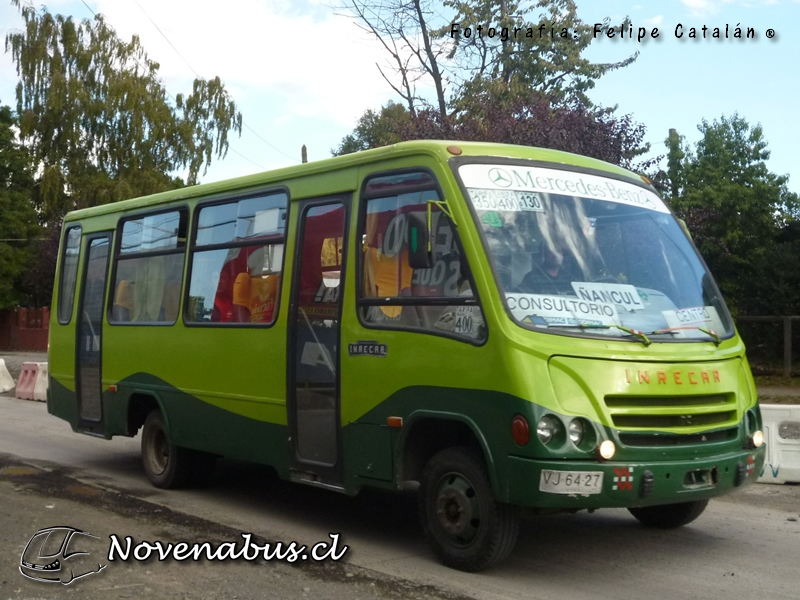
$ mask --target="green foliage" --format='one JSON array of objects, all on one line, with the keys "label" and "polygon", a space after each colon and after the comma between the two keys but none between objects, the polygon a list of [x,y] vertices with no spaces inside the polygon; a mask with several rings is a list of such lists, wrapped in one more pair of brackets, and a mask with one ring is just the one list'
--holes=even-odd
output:
[{"label": "green foliage", "polygon": [[215,156],[225,156],[229,129],[241,132],[241,117],[219,78],[195,80],[191,95],[177,95],[173,103],[158,77],[158,64],[148,58],[136,35],[127,43],[120,40],[101,15],[77,24],[72,18],[54,14],[12,0],[24,19],[25,29],[7,35],[6,48],[12,55],[20,79],[16,89],[21,138],[42,170],[40,194],[34,199],[44,222],[56,223],[68,209],[91,206],[170,189],[184,184],[170,174],[186,168],[188,184],[194,184]]},{"label": "green foliage", "polygon": [[[616,63],[593,63],[583,55],[593,38],[594,25],[587,25],[578,17],[575,0],[539,0],[533,3],[514,0],[444,0],[441,6],[430,0],[347,0],[347,5],[365,31],[371,34],[385,47],[395,74],[394,80],[381,71],[394,91],[405,101],[406,108],[390,103],[378,113],[368,109],[360,119],[354,132],[343,139],[335,155],[393,143],[402,139],[441,138],[500,142],[540,146],[577,152],[628,166],[648,168],[646,163],[634,165],[633,160],[650,149],[643,141],[644,128],[628,116],[616,117],[613,108],[594,107],[585,94],[603,74],[633,63],[639,52]],[[415,86],[424,81],[436,92],[436,99],[429,102],[419,96]],[[604,32],[610,23],[601,24]],[[496,30],[488,36],[490,26]]]},{"label": "green foliage", "polygon": [[345,136],[337,149],[331,149],[332,155],[337,156],[392,144],[402,141],[401,131],[408,126],[411,116],[407,109],[402,105],[390,101],[380,109],[380,114],[368,108],[359,119],[353,133]]},{"label": "green foliage", "polygon": [[779,234],[783,228],[795,221],[800,205],[800,199],[787,188],[788,177],[771,174],[766,164],[770,154],[760,125],[751,126],[741,117],[736,114],[729,118],[723,117],[710,123],[704,119],[698,128],[702,136],[693,152],[680,148],[678,135],[670,137],[670,189],[674,190],[669,201],[676,214],[685,220],[697,245],[707,262],[732,308],[752,314],[760,313],[769,314],[780,309],[781,299],[797,295],[786,286],[788,281],[800,282],[800,277],[792,276],[789,263],[796,263],[797,249],[782,243]]},{"label": "green foliage", "polygon": [[37,249],[37,238],[40,232],[30,196],[33,185],[32,164],[31,155],[17,142],[14,128],[17,124],[10,108],[6,106],[0,106],[0,309],[15,307],[23,301],[23,295],[19,290],[18,283],[31,256],[35,254]]},{"label": "green foliage", "polygon": [[404,106],[391,103],[382,108],[379,114],[371,110],[365,111],[353,133],[344,138],[338,149],[332,150],[335,156],[413,139],[447,139],[515,144],[548,148],[581,154],[642,172],[649,171],[659,159],[640,160],[650,147],[644,140],[645,127],[634,122],[630,115],[617,116],[612,110],[584,105],[578,101],[556,104],[547,96],[530,92],[502,100],[488,93],[475,95],[465,102],[466,109],[457,116],[441,119],[436,108],[424,109],[412,115]]},{"label": "green foliage", "polygon": [[[445,0],[443,5],[456,11],[449,24],[439,30],[436,35],[441,39],[452,42],[448,57],[455,62],[464,89],[455,95],[464,100],[479,92],[489,92],[502,98],[526,94],[532,89],[557,101],[568,98],[589,104],[585,93],[594,86],[594,81],[608,72],[631,64],[638,57],[638,52],[621,61],[613,63],[593,63],[582,55],[593,40],[593,25],[586,24],[578,17],[576,3],[572,0],[541,0],[533,3],[513,0]],[[489,26],[496,28],[497,34],[491,39],[487,33]],[[452,39],[452,23],[461,25]],[[463,36],[465,27],[472,27],[471,37]],[[476,30],[477,25],[483,25],[482,36]],[[504,28],[508,33],[506,41],[501,36]],[[607,21],[603,26],[604,31],[609,26]]]}]

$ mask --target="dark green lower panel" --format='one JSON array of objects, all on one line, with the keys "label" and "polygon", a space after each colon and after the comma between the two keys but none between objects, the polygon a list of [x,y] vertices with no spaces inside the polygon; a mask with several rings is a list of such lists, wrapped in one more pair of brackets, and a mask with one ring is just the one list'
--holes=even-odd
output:
[{"label": "dark green lower panel", "polygon": [[[763,446],[759,449],[745,450],[700,460],[632,463],[628,462],[544,461],[509,456],[511,475],[509,482],[508,497],[510,503],[539,508],[579,509],[642,506],[677,503],[716,497],[753,484],[761,473],[767,448]],[[603,471],[602,492],[588,495],[570,495],[541,492],[539,488],[542,470],[592,472]],[[700,475],[693,478],[692,474],[703,474],[708,478],[703,482]],[[744,476],[737,485],[740,469]],[[651,476],[651,487],[647,481]]]},{"label": "dark green lower panel", "polygon": [[[679,449],[650,448],[639,450],[620,448],[616,462],[591,461],[577,452],[536,456],[533,447],[523,449],[534,454],[526,457],[511,439],[509,422],[514,414],[525,414],[532,423],[545,408],[518,398],[494,392],[425,387],[408,387],[383,402],[357,422],[344,425],[341,431],[340,458],[344,457],[344,491],[355,494],[361,486],[391,487],[398,484],[408,433],[419,419],[458,419],[472,430],[485,452],[496,496],[502,501],[524,506],[569,509],[639,506],[703,499],[723,494],[753,482],[763,466],[765,450],[741,450],[743,437],[712,448],[698,445]],[[291,459],[288,427],[248,418],[206,403],[147,374],[137,374],[120,383],[118,393],[104,393],[104,424],[92,424],[80,420],[75,394],[52,379],[48,403],[49,412],[70,422],[73,430],[105,436],[127,435],[128,400],[131,390],[152,394],[164,409],[175,444],[234,458],[272,465],[281,477],[288,478]],[[538,488],[542,469],[558,471],[603,471],[603,491],[590,495],[571,495],[544,493]],[[714,484],[685,486],[686,472],[703,470],[715,473]],[[645,470],[652,474],[653,488],[647,495],[643,495],[642,480]],[[388,416],[403,417],[403,429],[388,428],[386,422]],[[750,473],[736,486],[739,463],[746,465]]]}]

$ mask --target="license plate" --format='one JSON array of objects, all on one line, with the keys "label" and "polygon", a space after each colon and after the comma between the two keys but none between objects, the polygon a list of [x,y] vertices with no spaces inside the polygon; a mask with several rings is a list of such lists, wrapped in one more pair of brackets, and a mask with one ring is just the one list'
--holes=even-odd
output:
[{"label": "license plate", "polygon": [[539,490],[546,493],[563,494],[577,494],[581,495],[598,494],[602,492],[603,476],[603,472],[570,471],[542,470],[540,478]]}]

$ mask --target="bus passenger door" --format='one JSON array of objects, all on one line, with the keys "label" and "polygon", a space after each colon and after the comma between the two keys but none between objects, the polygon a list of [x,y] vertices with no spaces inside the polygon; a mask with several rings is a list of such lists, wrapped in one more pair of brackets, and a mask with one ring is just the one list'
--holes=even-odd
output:
[{"label": "bus passenger door", "polygon": [[293,278],[288,340],[288,398],[287,406],[292,458],[292,480],[319,486],[339,489],[342,479],[340,444],[340,346],[341,292],[343,288],[345,262],[343,252],[350,198],[333,197],[299,202],[299,230]]},{"label": "bus passenger door", "polygon": [[76,357],[76,389],[79,407],[80,429],[90,433],[103,434],[103,426],[101,360],[102,352],[102,324],[104,319],[105,293],[107,279],[110,242],[110,234],[88,237],[86,260],[84,267],[80,296]]}]

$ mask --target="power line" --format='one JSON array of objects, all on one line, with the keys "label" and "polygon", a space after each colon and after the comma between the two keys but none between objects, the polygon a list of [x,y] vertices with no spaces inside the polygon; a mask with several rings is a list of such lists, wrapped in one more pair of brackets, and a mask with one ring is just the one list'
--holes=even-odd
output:
[{"label": "power line", "polygon": [[[141,5],[138,0],[133,0],[142,12],[150,21],[161,35],[195,75],[198,78],[203,79],[194,68],[175,46],[149,14],[145,10]],[[260,135],[243,120],[241,124],[259,139],[277,152],[297,162],[297,159],[284,152],[275,146]],[[256,165],[257,163],[237,152],[236,153]]]},{"label": "power line", "polygon": [[246,128],[262,141],[276,151],[293,160],[299,162],[295,157],[293,157],[279,149],[262,137],[243,121],[242,124]]},{"label": "power line", "polygon": [[192,66],[183,56],[172,43],[156,23],[149,15],[137,0],[134,1],[142,12],[150,21],[157,30],[162,36],[189,68],[193,71],[197,78],[203,79],[198,73]]},{"label": "power line", "polygon": [[229,145],[228,149],[246,160],[263,170],[267,170],[265,169],[267,168],[257,163],[251,159],[245,156],[239,152]]},{"label": "power line", "polygon": [[[181,54],[149,15],[142,7],[137,0],[134,1],[140,9],[151,22],[178,55],[194,73],[198,79],[203,79],[192,66]],[[296,159],[283,152],[256,133],[252,128],[243,121],[242,124],[255,135],[265,143],[271,147],[276,151],[296,161]],[[263,170],[265,167],[259,164],[235,149],[229,144],[227,148],[242,158],[248,161]],[[88,10],[96,17],[97,15],[85,0],[80,0]],[[164,85],[164,91],[175,103],[176,99]],[[135,62],[146,72],[145,66],[140,63],[136,57],[132,57]]]}]

